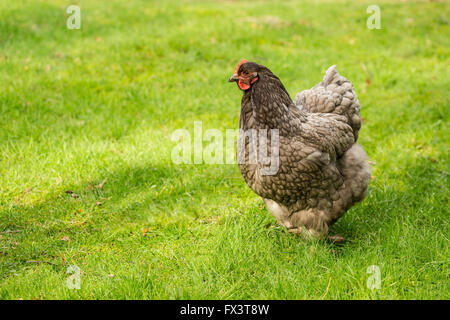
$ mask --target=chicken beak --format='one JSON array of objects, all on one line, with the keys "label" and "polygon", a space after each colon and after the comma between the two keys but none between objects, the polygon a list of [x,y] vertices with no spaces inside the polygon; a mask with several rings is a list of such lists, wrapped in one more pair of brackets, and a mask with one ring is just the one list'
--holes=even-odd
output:
[{"label": "chicken beak", "polygon": [[239,79],[237,73],[235,73],[229,78],[229,82],[234,82],[238,80]]}]

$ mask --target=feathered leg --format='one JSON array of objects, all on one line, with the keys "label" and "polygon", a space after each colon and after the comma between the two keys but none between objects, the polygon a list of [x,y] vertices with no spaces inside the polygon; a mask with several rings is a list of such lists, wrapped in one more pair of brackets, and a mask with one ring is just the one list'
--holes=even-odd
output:
[{"label": "feathered leg", "polygon": [[[301,236],[304,240],[315,239],[323,239],[327,238],[328,232],[328,223],[327,214],[315,209],[301,210],[292,214],[290,214],[287,208],[269,199],[263,199],[268,209],[278,221],[279,223],[287,228],[289,233],[295,234]],[[340,243],[344,241],[344,238],[338,235],[328,236],[328,238],[331,242]]]}]

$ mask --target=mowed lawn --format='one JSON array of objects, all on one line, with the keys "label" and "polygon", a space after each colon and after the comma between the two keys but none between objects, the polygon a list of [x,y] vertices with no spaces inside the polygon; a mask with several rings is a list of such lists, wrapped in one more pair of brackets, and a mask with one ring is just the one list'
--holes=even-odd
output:
[{"label": "mowed lawn", "polygon": [[[448,2],[366,1],[135,1],[22,1],[0,2],[0,299],[439,299],[450,299],[449,248],[449,129],[450,47]],[[281,78],[291,96],[320,82],[327,67],[337,63],[338,71],[352,81],[361,104],[364,122],[359,141],[370,157],[373,173],[368,197],[334,225],[331,232],[343,235],[348,242],[338,246],[322,241],[305,242],[285,232],[241,178],[237,165],[174,165],[170,156],[176,143],[170,137],[177,128],[193,132],[194,121],[202,121],[203,129],[238,129],[241,91],[227,80],[242,57],[266,65]],[[66,6],[77,3],[81,9],[81,30],[66,29]],[[366,8],[377,3],[381,10],[381,29],[368,30]],[[70,265],[80,268],[80,289],[69,289]],[[367,285],[378,275],[370,270],[380,270],[380,289],[369,289]]]}]

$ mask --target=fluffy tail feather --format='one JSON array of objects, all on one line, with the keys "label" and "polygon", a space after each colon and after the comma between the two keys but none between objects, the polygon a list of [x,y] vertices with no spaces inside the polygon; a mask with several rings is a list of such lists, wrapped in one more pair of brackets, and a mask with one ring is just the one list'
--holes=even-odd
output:
[{"label": "fluffy tail feather", "polygon": [[327,71],[322,82],[321,82],[309,90],[305,90],[297,94],[294,100],[296,106],[308,112],[315,113],[333,113],[347,116],[348,124],[352,127],[356,142],[359,130],[361,127],[360,105],[356,95],[353,89],[353,84],[344,77],[339,74],[334,64]]}]

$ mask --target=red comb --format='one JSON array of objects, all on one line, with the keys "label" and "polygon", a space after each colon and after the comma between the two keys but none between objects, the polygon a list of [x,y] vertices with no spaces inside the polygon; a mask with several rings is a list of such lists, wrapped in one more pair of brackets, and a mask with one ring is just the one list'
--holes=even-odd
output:
[{"label": "red comb", "polygon": [[249,62],[245,59],[242,59],[239,63],[236,68],[236,74],[238,71],[240,66],[243,64]]}]

